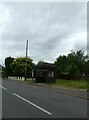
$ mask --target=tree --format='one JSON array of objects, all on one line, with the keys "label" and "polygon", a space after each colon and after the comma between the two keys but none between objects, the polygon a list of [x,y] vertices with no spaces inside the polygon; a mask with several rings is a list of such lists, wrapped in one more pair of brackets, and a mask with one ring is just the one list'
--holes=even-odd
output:
[{"label": "tree", "polygon": [[54,64],[55,64],[56,68],[55,71],[57,76],[63,73],[65,73],[65,69],[67,64],[67,58],[64,54],[63,56],[60,55],[57,59]]},{"label": "tree", "polygon": [[85,63],[84,72],[85,75],[88,76],[89,76],[89,61],[88,59]]},{"label": "tree", "polygon": [[38,62],[38,65],[44,64],[45,62],[41,60],[41,61]]},{"label": "tree", "polygon": [[5,69],[4,69],[6,73],[6,75],[7,77],[12,74],[12,71],[10,67],[11,63],[15,60],[13,59],[15,58],[7,57],[5,59]]},{"label": "tree", "polygon": [[66,70],[69,76],[69,79],[78,79],[79,75],[79,71],[77,67],[74,63],[71,64],[66,67]]},{"label": "tree", "polygon": [[60,55],[57,59],[54,64],[56,65],[56,75],[59,76],[61,75],[59,74],[65,74],[63,75],[68,74],[69,74],[69,77],[71,74],[72,78],[73,80],[76,75],[76,79],[78,76],[82,76],[85,72],[85,62],[87,66],[88,63],[86,63],[87,59],[88,56],[84,54],[84,51],[80,50],[76,52],[75,52],[72,50],[67,56],[63,55],[63,56]]},{"label": "tree", "polygon": [[12,71],[14,76],[22,76],[20,77],[25,76],[25,68],[27,68],[26,73],[27,77],[31,76],[31,72],[33,67],[34,69],[34,64],[32,63],[32,59],[23,57],[19,57],[19,58],[14,59],[13,63],[12,61],[10,68],[11,66]]},{"label": "tree", "polygon": [[2,65],[0,65],[0,75],[2,72]]},{"label": "tree", "polygon": [[68,65],[72,64],[76,64],[74,65],[77,66],[77,71],[79,71],[79,74],[82,75],[83,75],[84,71],[84,66],[85,68],[84,63],[85,65],[85,60],[87,59],[87,55],[84,55],[84,51],[80,50],[76,52],[72,51],[72,52],[68,54],[67,58],[68,64],[67,62]]}]

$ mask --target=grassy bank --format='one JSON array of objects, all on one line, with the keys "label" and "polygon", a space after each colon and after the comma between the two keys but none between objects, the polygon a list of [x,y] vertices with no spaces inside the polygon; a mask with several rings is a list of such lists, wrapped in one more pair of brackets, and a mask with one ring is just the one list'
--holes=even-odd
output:
[{"label": "grassy bank", "polygon": [[[83,80],[65,80],[57,79],[55,84],[47,84],[47,86],[56,87],[62,87],[69,88],[82,89],[88,89],[89,91],[89,84],[87,84],[87,81]],[[36,85],[36,83],[34,83],[32,79],[30,78],[31,79],[27,79],[27,82],[30,84],[35,84]]]},{"label": "grassy bank", "polygon": [[85,89],[89,88],[89,84],[88,86],[87,81],[81,80],[58,80],[57,78],[55,85],[55,86],[64,87],[72,88],[81,89]]}]

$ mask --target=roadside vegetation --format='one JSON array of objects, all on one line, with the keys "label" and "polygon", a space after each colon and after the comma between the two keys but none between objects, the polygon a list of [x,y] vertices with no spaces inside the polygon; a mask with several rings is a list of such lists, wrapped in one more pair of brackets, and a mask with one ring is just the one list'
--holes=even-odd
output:
[{"label": "roadside vegetation", "polygon": [[2,71],[2,66],[0,64],[0,74]]},{"label": "roadside vegetation", "polygon": [[[78,89],[89,90],[89,86],[88,81],[84,80],[66,80],[62,79],[64,80],[60,79],[56,79],[56,80],[55,84],[49,83],[51,84],[45,84],[45,86],[51,87],[60,88],[60,87],[63,88],[73,88]],[[38,82],[38,84],[34,82],[33,78],[28,78],[26,82],[25,83],[34,85],[38,85],[39,84]],[[44,83],[40,83],[42,85],[43,84],[44,85]]]},{"label": "roadside vegetation", "polygon": [[57,86],[62,87],[74,88],[79,89],[85,89],[89,88],[88,83],[87,85],[87,81],[83,80],[58,80],[57,78],[55,85],[55,86],[59,87]]},{"label": "roadside vegetation", "polygon": [[[55,76],[56,82],[53,84],[47,84],[49,85],[57,87],[67,87],[72,88],[85,89],[89,88],[89,85],[87,84],[89,81],[89,59],[88,54],[85,54],[84,51],[80,50],[75,52],[75,51],[72,50],[68,55],[61,55],[55,60],[53,64],[55,65]],[[30,58],[21,57],[17,58],[16,58],[9,57],[5,58],[5,67],[2,67],[2,76],[4,77],[13,76],[24,77],[25,75],[25,71],[26,69],[27,82],[34,84],[33,83],[35,84],[33,80],[32,79],[28,80],[30,79],[27,79],[32,77],[32,70],[34,70],[36,65],[40,64],[44,64],[46,62],[42,61],[39,61],[38,64],[34,64],[32,59]]]}]

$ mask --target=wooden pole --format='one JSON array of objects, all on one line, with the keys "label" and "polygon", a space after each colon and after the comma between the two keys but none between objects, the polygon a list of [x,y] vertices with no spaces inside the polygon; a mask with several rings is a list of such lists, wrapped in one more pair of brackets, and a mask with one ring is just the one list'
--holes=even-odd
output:
[{"label": "wooden pole", "polygon": [[28,49],[28,41],[27,39],[26,46],[26,57],[25,70],[25,80],[26,82],[27,74],[27,61]]}]

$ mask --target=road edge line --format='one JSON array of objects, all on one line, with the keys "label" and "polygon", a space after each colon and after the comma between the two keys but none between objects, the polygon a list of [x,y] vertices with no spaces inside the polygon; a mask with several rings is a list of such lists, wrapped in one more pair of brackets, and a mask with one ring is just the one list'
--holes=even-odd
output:
[{"label": "road edge line", "polygon": [[47,111],[48,110],[46,110],[35,104],[26,99],[15,93],[12,94],[14,95],[28,103],[32,105],[38,109],[44,112],[49,115],[52,115],[52,113]]},{"label": "road edge line", "polygon": [[3,90],[7,90],[8,89],[2,86],[0,86],[0,88],[5,89]]}]

